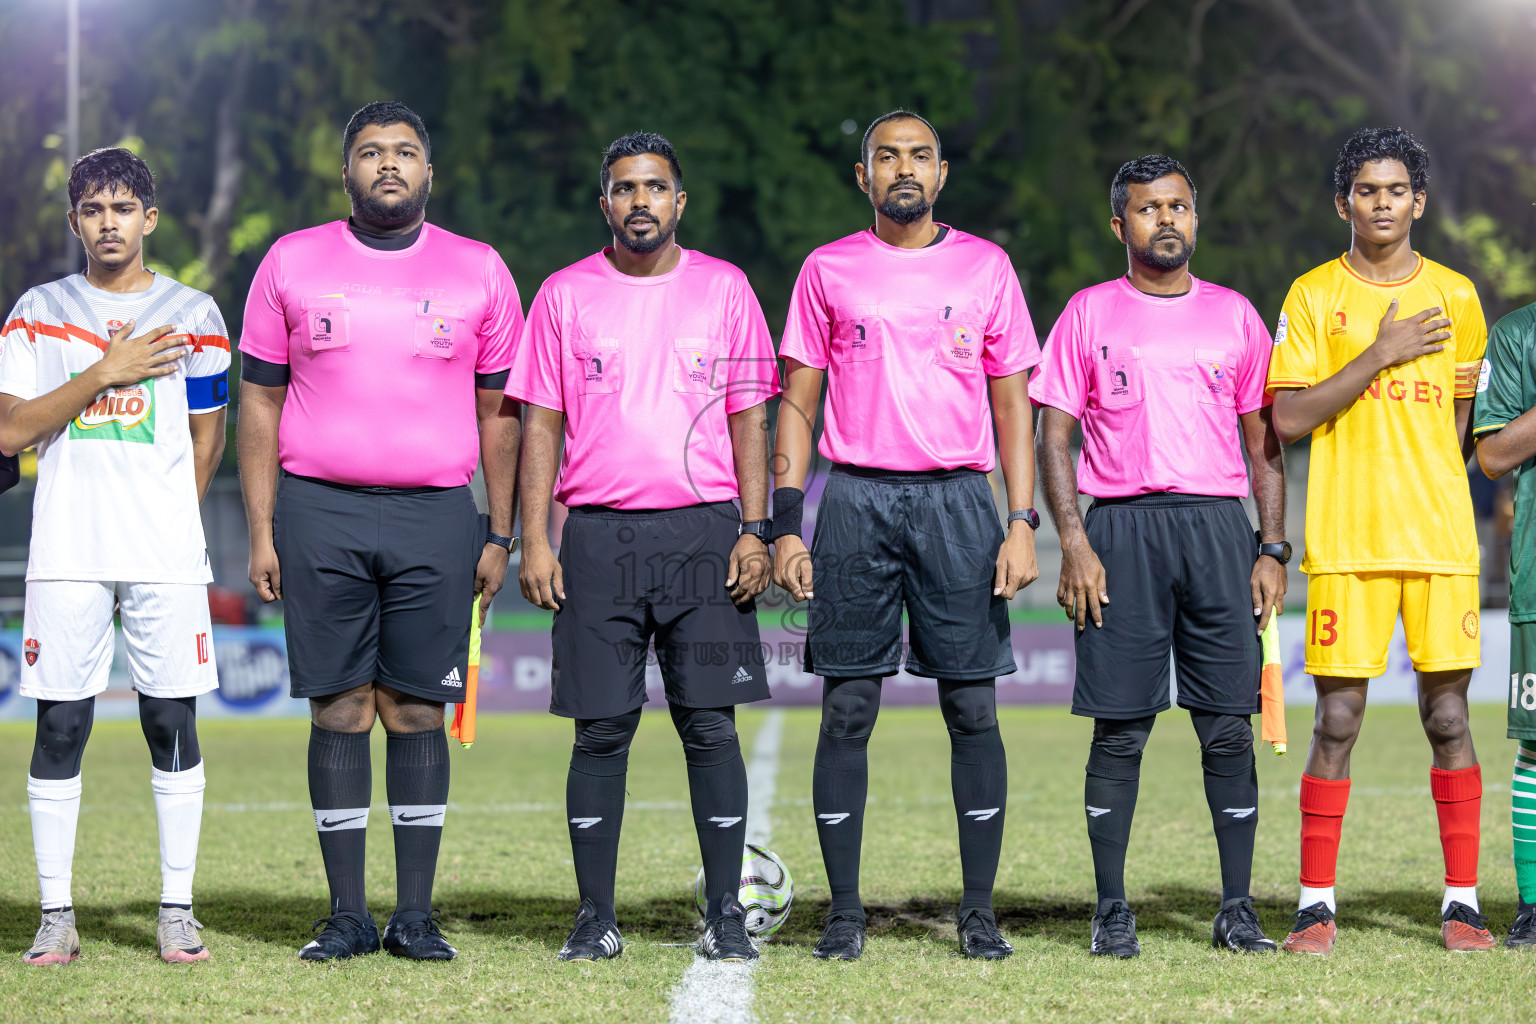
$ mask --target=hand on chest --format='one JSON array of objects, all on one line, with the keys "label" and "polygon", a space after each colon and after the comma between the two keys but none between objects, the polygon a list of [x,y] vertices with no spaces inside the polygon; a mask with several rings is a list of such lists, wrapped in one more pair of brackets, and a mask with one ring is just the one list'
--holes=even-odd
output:
[{"label": "hand on chest", "polygon": [[[1355,297],[1334,296],[1324,309],[1314,314],[1313,328],[1319,351],[1319,377],[1331,375],[1365,352],[1374,344],[1393,295],[1383,294],[1367,302]],[[1382,371],[1363,397],[1380,397],[1388,400],[1443,404],[1454,382],[1454,337],[1439,351],[1393,365]],[[1401,319],[1410,319],[1420,310],[1444,306],[1444,299],[1428,293],[1411,291],[1401,294],[1399,309]]]}]

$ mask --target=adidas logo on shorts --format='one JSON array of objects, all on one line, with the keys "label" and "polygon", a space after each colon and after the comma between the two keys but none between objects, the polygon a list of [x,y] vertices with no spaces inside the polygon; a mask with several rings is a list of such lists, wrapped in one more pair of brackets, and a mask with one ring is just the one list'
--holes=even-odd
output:
[{"label": "adidas logo on shorts", "polygon": [[732,685],[740,684],[752,681],[753,677],[743,666],[738,668],[732,680]]},{"label": "adidas logo on shorts", "polygon": [[440,685],[447,687],[463,688],[463,682],[456,666],[440,681]]}]

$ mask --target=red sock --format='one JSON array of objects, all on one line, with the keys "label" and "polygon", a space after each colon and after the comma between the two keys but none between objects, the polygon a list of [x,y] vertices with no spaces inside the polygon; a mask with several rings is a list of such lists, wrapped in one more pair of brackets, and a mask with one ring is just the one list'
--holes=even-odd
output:
[{"label": "red sock", "polygon": [[1300,806],[1302,816],[1301,833],[1301,885],[1311,888],[1326,888],[1334,885],[1342,825],[1350,790],[1350,779],[1325,780],[1303,773],[1301,781]]},{"label": "red sock", "polygon": [[1436,806],[1445,866],[1445,885],[1455,887],[1474,887],[1477,883],[1482,785],[1480,765],[1457,770],[1447,770],[1431,767],[1431,790]]}]

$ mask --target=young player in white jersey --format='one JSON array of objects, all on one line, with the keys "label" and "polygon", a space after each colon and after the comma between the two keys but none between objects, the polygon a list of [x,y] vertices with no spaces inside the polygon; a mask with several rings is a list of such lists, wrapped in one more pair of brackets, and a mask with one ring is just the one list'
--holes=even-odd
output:
[{"label": "young player in white jersey", "polygon": [[81,952],[70,891],[74,843],[81,798],[81,759],[93,719],[95,695],[106,688],[112,659],[114,610],[121,616],[130,670],[152,763],[151,780],[159,827],[163,887],[156,938],[166,962],[191,962],[208,958],[191,911],[191,892],[202,813],[204,775],[195,726],[195,698],[217,687],[205,586],[211,578],[198,507],[223,451],[229,344],[223,320],[211,297],[144,268],[141,245],[156,223],[153,176],[141,159],[125,149],[101,149],[77,160],[69,174],[70,222],[88,257],[88,271],[28,290],[0,327],[0,451],[7,455],[37,445],[38,473],[27,580],[20,693],[38,699],[38,723],[27,785],[42,905],[42,924],[24,962],[36,965],[69,964]]}]

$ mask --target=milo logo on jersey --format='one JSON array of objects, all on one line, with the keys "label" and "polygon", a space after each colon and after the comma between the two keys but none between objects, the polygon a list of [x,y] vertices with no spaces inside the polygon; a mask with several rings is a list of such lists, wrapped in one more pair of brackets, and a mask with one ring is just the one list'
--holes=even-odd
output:
[{"label": "milo logo on jersey", "polygon": [[111,389],[97,396],[95,400],[69,424],[69,436],[73,439],[101,439],[153,444],[155,440],[154,380],[150,379],[131,386]]}]

